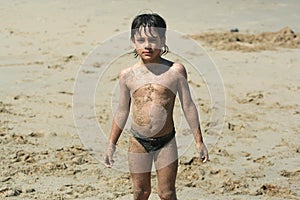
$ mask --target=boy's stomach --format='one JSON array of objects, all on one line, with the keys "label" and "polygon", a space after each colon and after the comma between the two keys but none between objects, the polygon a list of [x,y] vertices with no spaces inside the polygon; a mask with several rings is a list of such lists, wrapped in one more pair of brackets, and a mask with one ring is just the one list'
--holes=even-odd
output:
[{"label": "boy's stomach", "polygon": [[172,109],[166,109],[165,107],[158,104],[151,103],[147,103],[140,107],[133,106],[133,113],[132,128],[138,132],[142,135],[146,137],[160,137],[167,134],[172,131],[173,131],[174,127],[174,125],[172,113]]}]

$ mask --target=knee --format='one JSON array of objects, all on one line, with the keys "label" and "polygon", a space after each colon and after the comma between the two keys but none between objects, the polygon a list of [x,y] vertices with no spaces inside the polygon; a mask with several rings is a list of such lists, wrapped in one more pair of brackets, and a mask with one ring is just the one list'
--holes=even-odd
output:
[{"label": "knee", "polygon": [[159,191],[158,194],[161,200],[175,200],[177,199],[175,190],[166,190],[164,191]]},{"label": "knee", "polygon": [[145,200],[143,199],[147,200],[149,197],[151,192],[151,188],[146,189],[140,188],[136,188],[134,191],[134,199],[137,200]]}]

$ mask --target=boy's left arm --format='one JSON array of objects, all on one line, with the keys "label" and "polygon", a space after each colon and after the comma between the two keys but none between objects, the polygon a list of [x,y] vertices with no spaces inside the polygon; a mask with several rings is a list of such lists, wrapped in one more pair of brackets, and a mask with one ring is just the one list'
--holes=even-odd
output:
[{"label": "boy's left arm", "polygon": [[197,109],[191,97],[189,86],[187,80],[187,74],[185,69],[183,65],[180,64],[176,69],[179,74],[178,85],[178,91],[179,97],[184,114],[187,121],[193,133],[195,140],[200,159],[204,162],[208,161],[209,157],[208,156],[208,152],[203,140]]}]

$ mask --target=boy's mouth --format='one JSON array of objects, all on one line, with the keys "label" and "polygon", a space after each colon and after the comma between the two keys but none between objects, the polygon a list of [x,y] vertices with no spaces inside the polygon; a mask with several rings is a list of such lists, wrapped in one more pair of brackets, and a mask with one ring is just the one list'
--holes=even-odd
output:
[{"label": "boy's mouth", "polygon": [[142,54],[146,55],[150,55],[154,52],[150,51],[143,51]]}]

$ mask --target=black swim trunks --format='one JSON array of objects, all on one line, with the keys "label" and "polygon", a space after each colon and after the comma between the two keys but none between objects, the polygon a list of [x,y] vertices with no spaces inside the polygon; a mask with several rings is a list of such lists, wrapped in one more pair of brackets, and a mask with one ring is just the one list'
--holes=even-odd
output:
[{"label": "black swim trunks", "polygon": [[175,128],[173,131],[166,135],[161,137],[155,138],[148,138],[139,134],[137,131],[132,128],[130,130],[134,138],[144,147],[147,152],[153,152],[158,150],[165,146],[168,143],[174,138],[176,131],[175,133]]}]

